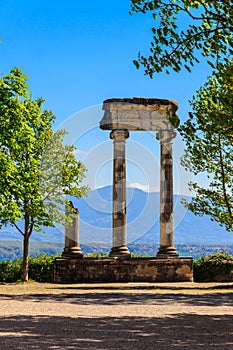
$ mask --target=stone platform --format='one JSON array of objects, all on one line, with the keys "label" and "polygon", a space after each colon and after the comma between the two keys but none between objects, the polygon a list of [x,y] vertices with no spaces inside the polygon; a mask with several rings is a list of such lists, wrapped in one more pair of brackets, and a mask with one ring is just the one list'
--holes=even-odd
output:
[{"label": "stone platform", "polygon": [[56,258],[55,265],[55,283],[73,283],[106,282],[193,282],[193,259],[188,257],[180,257],[178,258],[165,259],[151,258],[130,258],[126,259],[118,258],[85,258],[81,259],[67,258]]}]

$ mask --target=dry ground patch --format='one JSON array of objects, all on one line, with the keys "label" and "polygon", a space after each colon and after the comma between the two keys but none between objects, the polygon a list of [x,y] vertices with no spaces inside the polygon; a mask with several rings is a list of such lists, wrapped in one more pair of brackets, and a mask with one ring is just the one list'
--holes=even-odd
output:
[{"label": "dry ground patch", "polygon": [[21,350],[26,349],[46,350],[55,349],[80,349],[107,350],[130,349],[134,350],[149,349],[170,349],[233,349],[233,283],[122,283],[100,284],[74,284],[68,285],[52,284],[28,283],[26,284],[8,284],[0,285],[0,342],[2,350],[15,349]]}]

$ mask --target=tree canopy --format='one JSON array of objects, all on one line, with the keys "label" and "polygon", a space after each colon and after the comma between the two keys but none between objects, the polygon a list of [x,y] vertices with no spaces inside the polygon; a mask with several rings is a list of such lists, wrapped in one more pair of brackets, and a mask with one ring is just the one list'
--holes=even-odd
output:
[{"label": "tree canopy", "polygon": [[14,68],[10,73],[0,78],[0,122],[1,128],[0,141],[0,225],[12,224],[22,234],[24,242],[23,271],[23,280],[27,280],[27,268],[29,239],[34,229],[40,231],[42,226],[54,226],[55,222],[64,223],[65,217],[63,208],[67,196],[75,196],[79,198],[86,193],[87,188],[80,185],[85,173],[85,166],[74,158],[74,146],[63,145],[63,138],[65,131],[53,132],[52,127],[55,116],[51,111],[43,110],[43,98],[33,100],[27,84],[28,77],[23,73],[22,69]]},{"label": "tree canopy", "polygon": [[183,161],[183,165],[195,174],[206,173],[209,180],[208,186],[203,187],[194,182],[190,184],[195,193],[195,195],[190,203],[186,203],[186,206],[196,214],[201,215],[206,214],[210,216],[212,220],[217,221],[229,231],[233,231],[233,154],[232,150],[233,140],[233,125],[232,121],[233,111],[233,65],[230,61],[228,64],[219,66],[220,70],[213,73],[204,86],[200,88],[196,95],[191,102],[193,112],[189,114],[189,118],[179,129],[180,132],[186,145],[186,152]]},{"label": "tree canopy", "polygon": [[152,78],[155,73],[165,70],[168,74],[171,68],[178,73],[183,66],[189,71],[199,60],[197,52],[199,51],[203,56],[208,58],[208,62],[213,66],[217,60],[221,57],[229,59],[232,55],[233,51],[233,1],[229,0],[214,0],[210,1],[198,0],[189,1],[183,0],[155,0],[151,1],[145,0],[131,0],[131,12],[151,13],[155,21],[155,25],[152,29],[153,36],[150,47],[150,53],[147,58],[139,53],[137,58],[134,62],[137,68],[143,66],[146,74]]}]

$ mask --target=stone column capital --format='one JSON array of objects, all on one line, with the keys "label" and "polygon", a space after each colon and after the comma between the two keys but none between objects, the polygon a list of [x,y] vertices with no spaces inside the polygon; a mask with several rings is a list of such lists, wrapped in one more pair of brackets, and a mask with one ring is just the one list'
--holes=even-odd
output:
[{"label": "stone column capital", "polygon": [[123,142],[129,137],[129,133],[128,130],[116,129],[117,130],[112,130],[112,132],[110,134],[110,138],[114,140],[115,141]]},{"label": "stone column capital", "polygon": [[175,138],[177,133],[173,131],[161,130],[163,131],[159,131],[156,135],[156,138],[163,144],[167,144],[172,143],[174,138]]}]

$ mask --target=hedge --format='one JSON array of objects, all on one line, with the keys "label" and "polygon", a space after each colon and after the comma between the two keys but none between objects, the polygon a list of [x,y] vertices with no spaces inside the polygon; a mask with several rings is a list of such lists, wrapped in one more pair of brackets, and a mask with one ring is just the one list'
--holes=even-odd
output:
[{"label": "hedge", "polygon": [[[39,282],[43,282],[54,283],[54,269],[55,255],[50,256],[46,255],[40,255],[36,258],[32,257],[29,257],[29,279]],[[22,276],[22,259],[18,259],[2,261],[0,263],[0,282],[4,282],[8,283],[20,281]]]},{"label": "hedge", "polygon": [[[226,252],[220,252],[207,256],[203,256],[194,261],[193,268],[194,282],[222,282],[233,281],[233,256]],[[29,257],[29,279],[37,282],[48,283],[54,283],[54,266],[56,255],[39,255],[37,258]],[[0,261],[0,282],[10,283],[20,281],[22,274],[22,259],[16,259],[12,260]],[[99,254],[88,254],[88,257],[101,257]]]},{"label": "hedge", "polygon": [[207,256],[203,256],[198,259],[194,261],[193,268],[194,282],[226,282],[233,281],[233,256],[226,252],[218,252]]}]

